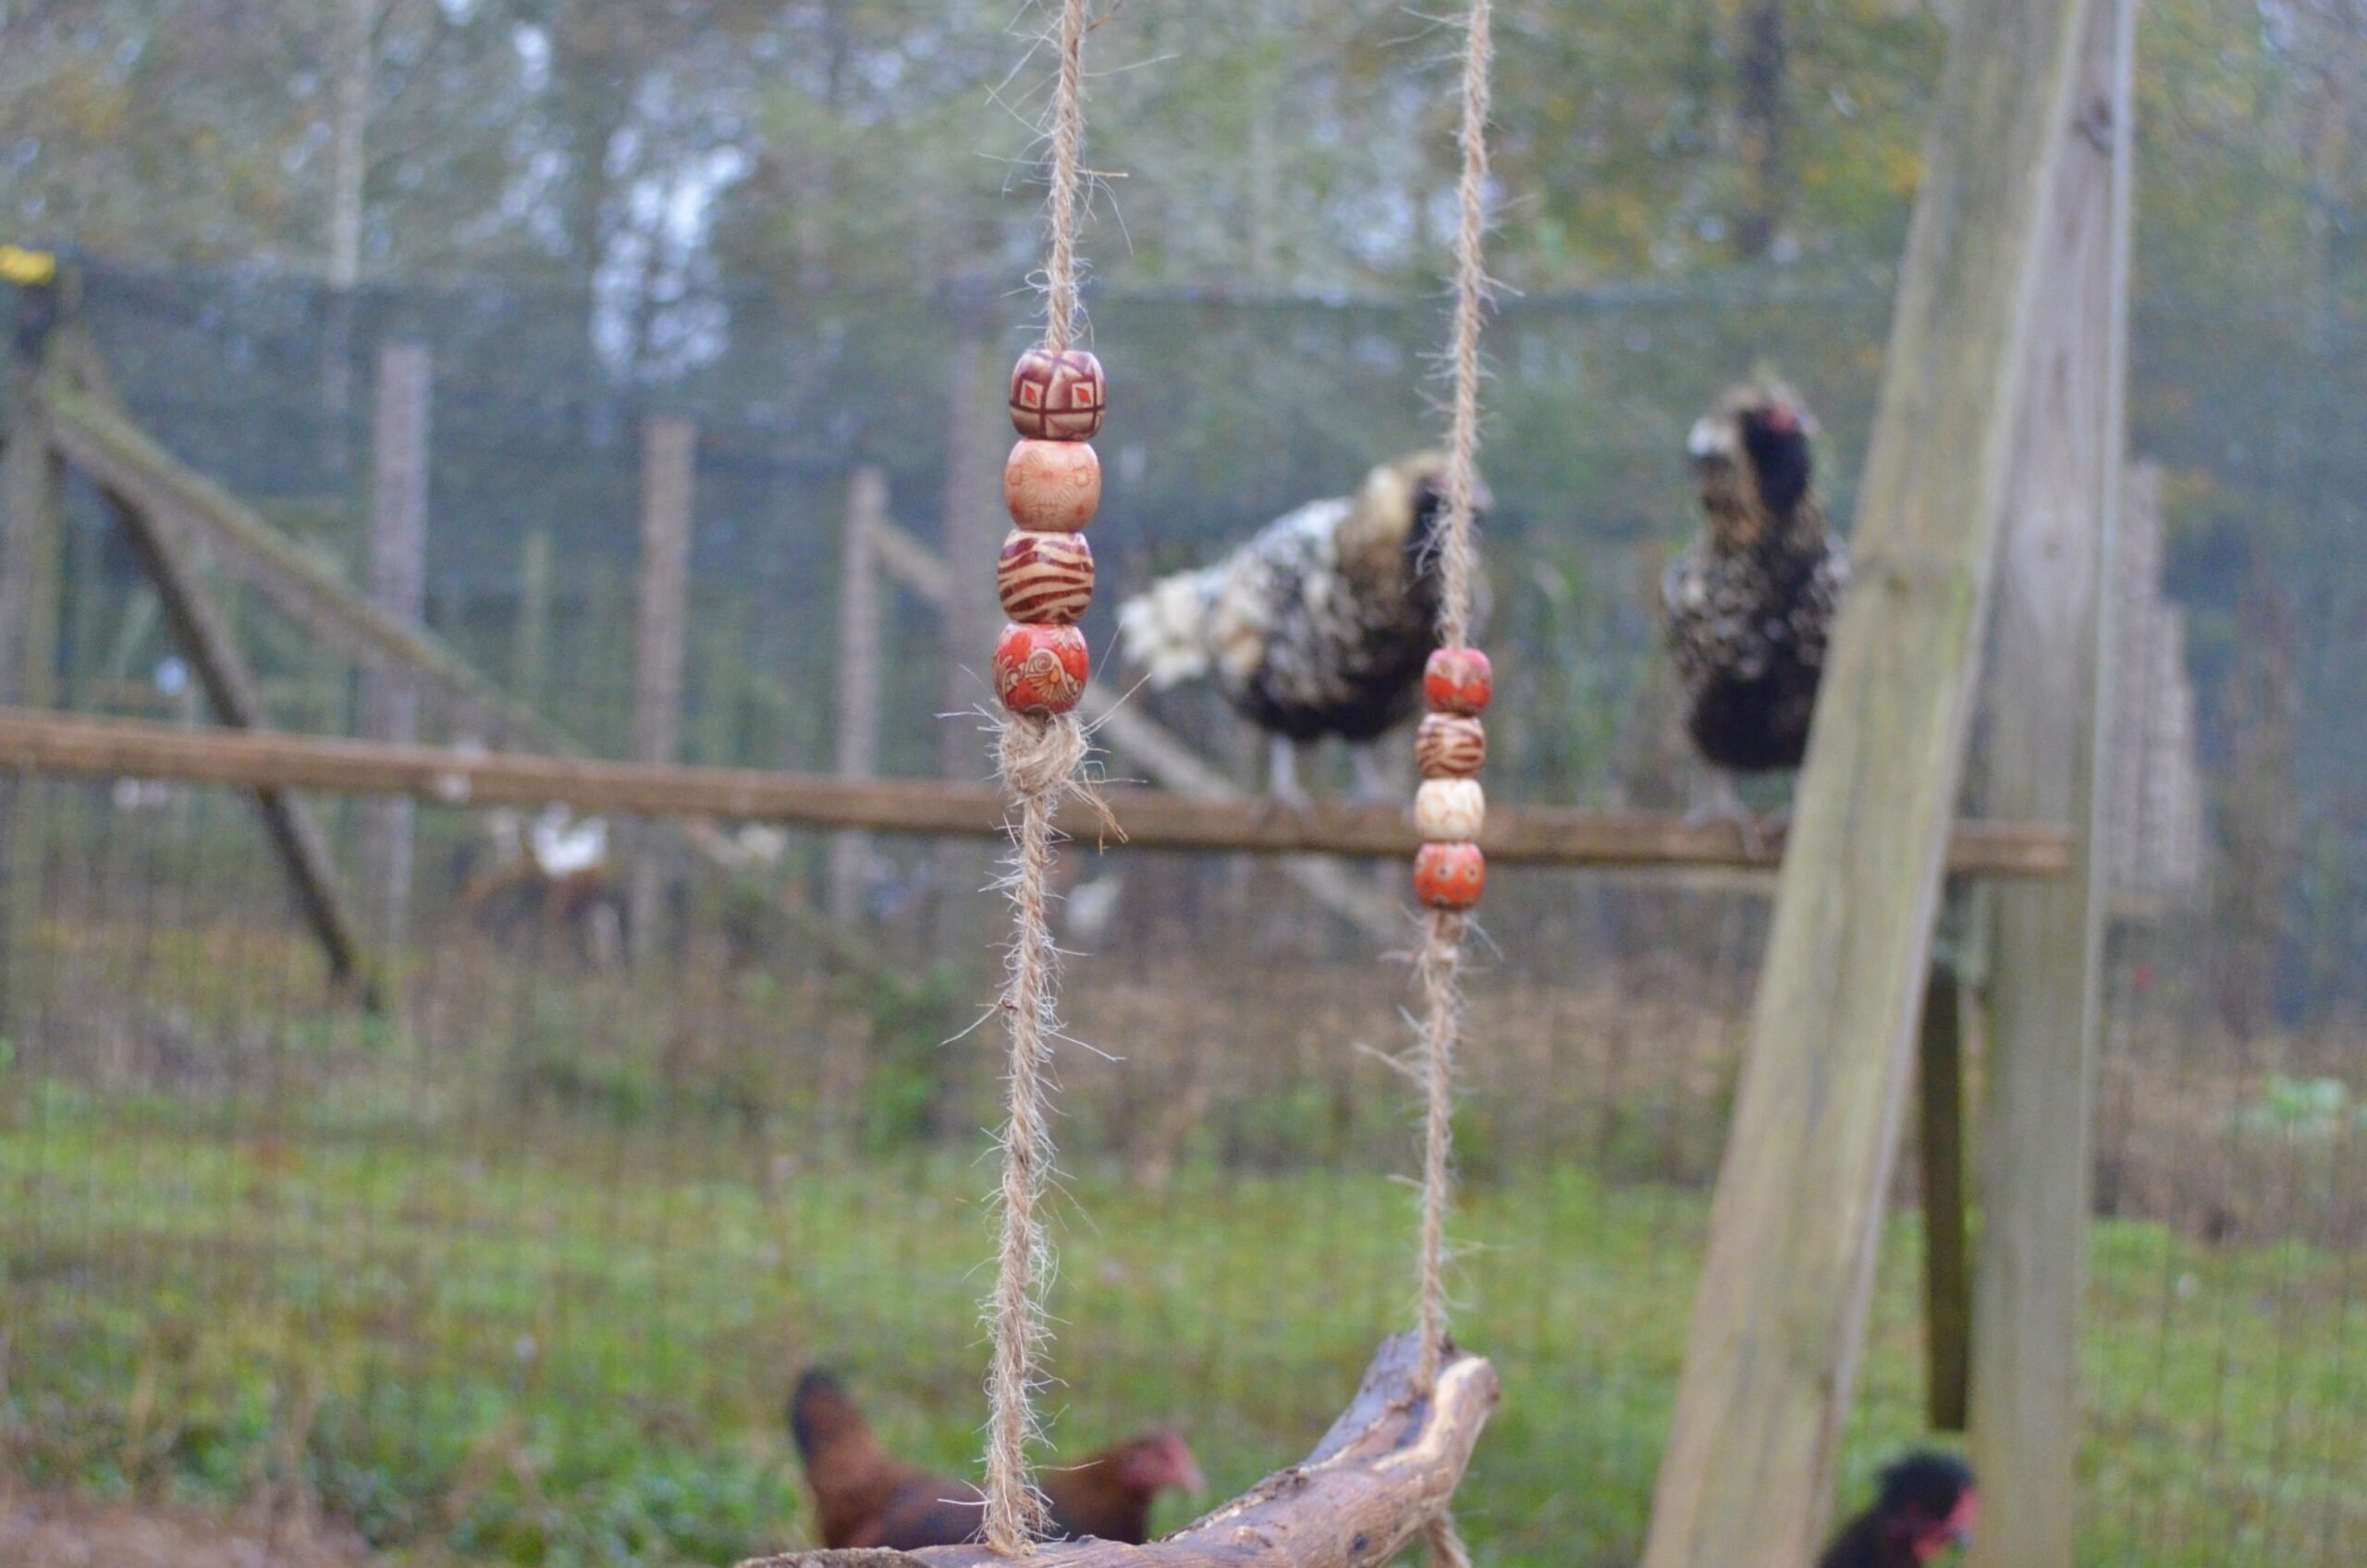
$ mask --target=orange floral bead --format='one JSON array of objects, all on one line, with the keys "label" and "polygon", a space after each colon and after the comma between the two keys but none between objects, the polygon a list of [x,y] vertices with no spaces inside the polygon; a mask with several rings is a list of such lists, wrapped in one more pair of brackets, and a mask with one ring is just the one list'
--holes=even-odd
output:
[{"label": "orange floral bead", "polygon": [[1084,634],[1073,625],[1016,623],[1005,626],[995,648],[993,663],[997,693],[1007,708],[1016,714],[1056,715],[1071,711],[1081,698],[1089,677],[1090,655]]},{"label": "orange floral bead", "polygon": [[1014,368],[1010,385],[1009,406],[1014,428],[1022,437],[1073,442],[1088,440],[1099,432],[1106,409],[1106,379],[1099,360],[1088,350],[1072,349],[1058,352],[1039,346],[1024,352]]},{"label": "orange floral bead", "polygon": [[1427,661],[1423,686],[1429,705],[1435,712],[1468,717],[1480,715],[1490,704],[1492,689],[1491,667],[1486,654],[1472,648],[1442,648],[1433,651]]},{"label": "orange floral bead", "polygon": [[1101,471],[1093,447],[1082,441],[1030,439],[1019,440],[1007,460],[1004,486],[1007,508],[1015,525],[1027,531],[1073,533],[1085,529],[1097,513],[1101,493]]},{"label": "orange floral bead", "polygon": [[1415,889],[1423,903],[1437,910],[1462,911],[1475,907],[1484,891],[1486,874],[1484,856],[1478,844],[1471,842],[1423,843],[1417,856],[1414,872]]}]

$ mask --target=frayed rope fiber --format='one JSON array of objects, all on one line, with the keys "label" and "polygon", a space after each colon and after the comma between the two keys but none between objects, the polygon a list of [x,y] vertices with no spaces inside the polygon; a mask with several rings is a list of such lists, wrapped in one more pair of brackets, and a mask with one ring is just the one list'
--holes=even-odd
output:
[{"label": "frayed rope fiber", "polygon": [[[1053,1273],[1053,1255],[1037,1211],[1054,1160],[1048,1100],[1050,1040],[1059,1033],[1054,993],[1058,961],[1048,921],[1054,812],[1072,789],[1094,799],[1075,779],[1088,747],[1081,726],[1072,713],[1053,717],[1022,714],[1005,717],[998,746],[1000,778],[1016,802],[1015,848],[1007,882],[1015,926],[1001,1007],[1009,1033],[1008,1106],[999,1196],[1000,1218],[997,1278],[987,1308],[991,1343],[984,1537],[1000,1556],[1030,1556],[1048,1522],[1046,1501],[1034,1481],[1028,1450],[1040,1434],[1034,1401],[1047,1333],[1042,1295]],[[1056,353],[1070,347],[1079,326],[1076,249],[1083,131],[1083,45],[1087,28],[1087,0],[1063,0],[1056,35],[1059,57],[1051,139],[1050,240],[1046,273],[1046,346]]]},{"label": "frayed rope fiber", "polygon": [[[1481,374],[1479,339],[1487,300],[1484,247],[1492,37],[1492,0],[1470,0],[1461,81],[1459,215],[1451,361],[1453,390],[1447,479],[1447,519],[1441,546],[1441,642],[1449,649],[1466,646],[1473,617],[1475,564],[1474,514]],[[1426,1105],[1418,1256],[1420,1354],[1413,1386],[1419,1394],[1432,1392],[1448,1347],[1448,1293],[1445,1280],[1446,1219],[1452,1195],[1452,1124],[1454,1061],[1463,1017],[1458,973],[1468,920],[1460,911],[1432,909],[1416,969],[1422,1005]],[[1442,1508],[1426,1533],[1437,1568],[1469,1568],[1469,1557],[1449,1508]]]}]

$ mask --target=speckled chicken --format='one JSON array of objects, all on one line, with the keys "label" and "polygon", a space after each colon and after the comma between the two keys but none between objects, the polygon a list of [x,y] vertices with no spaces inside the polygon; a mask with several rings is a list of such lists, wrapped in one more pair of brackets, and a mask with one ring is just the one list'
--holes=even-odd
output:
[{"label": "speckled chicken", "polygon": [[1687,445],[1707,521],[1701,538],[1667,572],[1662,588],[1667,639],[1681,685],[1687,734],[1712,773],[1696,797],[1695,818],[1719,815],[1744,820],[1733,776],[1798,767],[1804,756],[1830,632],[1848,575],[1846,545],[1829,532],[1813,483],[1813,422],[1795,393],[1779,384],[1753,382],[1729,391],[1694,427]]},{"label": "speckled chicken", "polygon": [[1380,792],[1368,744],[1417,714],[1423,662],[1437,644],[1439,597],[1438,539],[1446,514],[1444,457],[1429,451],[1403,457],[1373,468],[1353,496],[1313,501],[1283,516],[1211,567],[1166,578],[1120,606],[1123,650],[1158,691],[1209,675],[1232,706],[1272,738],[1273,792],[1298,800],[1295,746],[1334,734],[1351,744],[1361,794]]}]

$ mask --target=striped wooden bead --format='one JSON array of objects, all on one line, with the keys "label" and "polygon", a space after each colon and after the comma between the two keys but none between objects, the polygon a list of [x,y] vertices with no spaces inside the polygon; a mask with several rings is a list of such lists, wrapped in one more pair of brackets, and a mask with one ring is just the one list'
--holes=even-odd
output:
[{"label": "striped wooden bead", "polygon": [[1417,892],[1422,902],[1432,909],[1465,911],[1476,906],[1485,889],[1486,871],[1484,856],[1478,844],[1470,842],[1434,842],[1422,844],[1415,863],[1414,880]]},{"label": "striped wooden bead", "polygon": [[1425,779],[1418,787],[1413,815],[1418,833],[1426,842],[1453,842],[1478,839],[1485,822],[1485,800],[1482,786],[1472,778],[1435,779]]},{"label": "striped wooden bead", "polygon": [[1099,432],[1106,409],[1106,379],[1099,360],[1088,350],[1074,349],[1059,351],[1037,346],[1023,354],[1014,368],[1010,386],[1009,407],[1014,427],[1021,437],[1066,441],[1087,441]]},{"label": "striped wooden bead", "polygon": [[1424,689],[1429,706],[1435,712],[1476,717],[1490,704],[1492,690],[1491,666],[1487,655],[1476,648],[1440,648],[1430,653],[1425,668]]},{"label": "striped wooden bead", "polygon": [[1094,448],[1085,442],[1024,438],[1016,443],[1006,464],[1004,496],[1012,519],[1019,528],[1035,532],[1075,533],[1088,526],[1098,510],[1101,491],[1101,472]]},{"label": "striped wooden bead", "polygon": [[1002,607],[1012,621],[1071,625],[1082,619],[1091,601],[1096,576],[1091,547],[1084,534],[1042,533],[1014,530],[1006,537],[999,559],[997,582]]},{"label": "striped wooden bead", "polygon": [[1073,625],[1015,623],[1005,627],[999,639],[992,658],[997,693],[1006,707],[1015,714],[1057,715],[1072,710],[1082,697],[1090,673],[1090,652],[1083,633]]},{"label": "striped wooden bead", "polygon": [[1417,732],[1416,755],[1421,776],[1426,779],[1468,778],[1477,775],[1484,765],[1487,750],[1485,729],[1478,718],[1457,715],[1431,714],[1422,718]]}]

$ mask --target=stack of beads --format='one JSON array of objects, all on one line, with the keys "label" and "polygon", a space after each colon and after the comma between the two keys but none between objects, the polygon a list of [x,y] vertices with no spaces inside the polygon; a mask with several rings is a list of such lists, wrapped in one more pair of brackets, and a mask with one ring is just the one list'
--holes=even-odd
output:
[{"label": "stack of beads", "polygon": [[1094,581],[1093,554],[1083,532],[1098,511],[1101,487],[1099,462],[1090,441],[1101,426],[1107,398],[1102,368],[1094,354],[1079,349],[1035,348],[1022,355],[1012,376],[1009,407],[1019,438],[1007,461],[1003,493],[1014,527],[1002,545],[997,572],[1000,602],[1011,620],[1000,636],[993,657],[997,694],[1015,715],[1047,717],[1070,712],[1081,698],[1089,675],[1089,648],[1076,624],[1090,604]]},{"label": "stack of beads", "polygon": [[1492,681],[1490,663],[1484,653],[1466,647],[1442,647],[1429,655],[1423,686],[1429,711],[1417,730],[1417,755],[1422,778],[1415,802],[1415,821],[1423,841],[1415,864],[1415,887],[1421,900],[1431,909],[1466,912],[1478,901],[1485,886],[1485,861],[1477,840],[1485,821],[1485,798],[1477,776],[1486,758],[1486,735],[1479,717],[1490,701]]}]

